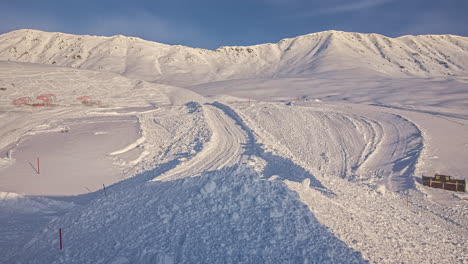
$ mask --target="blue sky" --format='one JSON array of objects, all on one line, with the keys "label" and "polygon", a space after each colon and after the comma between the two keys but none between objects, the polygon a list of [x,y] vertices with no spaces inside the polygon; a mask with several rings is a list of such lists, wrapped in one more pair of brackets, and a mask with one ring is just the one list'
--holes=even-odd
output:
[{"label": "blue sky", "polygon": [[220,46],[235,45],[251,45],[278,41],[282,39],[330,29],[367,33],[378,33],[392,37],[410,34],[452,34],[468,36],[468,0],[329,0],[325,1],[307,0],[242,0],[234,1],[212,0],[155,0],[151,1],[109,0],[39,0],[35,1],[11,0],[0,0],[0,33],[4,33],[17,29],[28,28],[77,34],[103,35],[108,36],[119,34],[170,44],[178,44],[195,47],[214,49]]}]

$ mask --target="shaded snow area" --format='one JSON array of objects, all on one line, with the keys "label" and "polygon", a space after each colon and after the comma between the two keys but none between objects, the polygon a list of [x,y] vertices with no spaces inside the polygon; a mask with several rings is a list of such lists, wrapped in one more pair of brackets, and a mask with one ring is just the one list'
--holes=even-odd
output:
[{"label": "shaded snow area", "polygon": [[[296,193],[290,190],[283,182],[261,180],[255,172],[241,167],[237,167],[203,174],[199,177],[167,182],[153,182],[140,185],[137,192],[133,192],[126,188],[115,187],[108,190],[108,195],[96,199],[85,207],[53,221],[27,244],[15,260],[19,263],[213,263],[266,263],[364,263],[361,254],[350,248],[321,225],[305,205],[299,201]],[[64,226],[65,252],[58,252],[57,229]],[[137,177],[157,177],[151,171]]]},{"label": "shaded snow area", "polygon": [[[452,263],[463,262],[467,260],[466,242],[468,221],[466,214],[468,207],[465,201],[447,191],[429,189],[420,185],[420,176],[428,167],[426,163],[432,164],[422,153],[432,151],[423,147],[423,134],[415,124],[399,115],[381,111],[382,109],[371,106],[314,103],[297,106],[269,103],[256,103],[252,105],[237,102],[234,107],[253,130],[256,141],[261,143],[264,149],[280,157],[310,172],[305,179],[295,178],[302,173],[289,167],[290,178],[282,178],[290,188],[298,193],[302,202],[308,206],[320,222],[331,229],[337,236],[353,248],[363,253],[364,257],[378,263]],[[409,114],[414,120],[418,120],[429,138],[439,146],[452,142],[453,138],[448,137],[436,139],[432,137],[433,126],[437,127],[445,124],[446,120],[430,117]],[[451,162],[452,170],[446,170],[456,177],[466,179],[466,174],[459,173],[467,167],[460,159],[459,163]],[[452,148],[466,159],[467,153],[464,147],[468,139],[464,137],[459,148]],[[459,125],[454,137],[467,131],[465,125]],[[267,164],[262,171],[266,174],[270,171]],[[436,252],[452,252],[450,256]],[[440,171],[445,167],[438,167],[435,171]],[[274,168],[276,174],[282,169]],[[431,123],[425,122],[429,117]]]},{"label": "shaded snow area", "polygon": [[[377,263],[429,263],[433,262],[462,263],[467,259],[466,242],[468,221],[466,214],[468,208],[467,203],[450,192],[439,190],[431,190],[420,184],[420,172],[417,166],[419,160],[426,160],[422,157],[423,139],[421,131],[410,121],[399,115],[382,112],[380,108],[369,106],[322,104],[305,104],[301,106],[287,106],[283,104],[261,103],[250,105],[238,103],[236,108],[254,130],[258,142],[262,142],[264,148],[279,156],[286,157],[311,172],[316,177],[305,179],[302,183],[292,179],[285,179],[286,184],[298,193],[301,201],[308,206],[320,222],[331,229],[333,233],[353,248],[363,253],[364,258]],[[467,167],[464,162],[452,163],[451,175],[466,179],[466,174],[456,172]],[[314,178],[328,189],[328,193],[313,187]],[[433,123],[421,127],[426,130],[445,123],[431,119]],[[438,139],[440,146],[444,141],[451,142],[452,138]],[[466,158],[466,154],[461,147],[458,151]],[[420,168],[428,168],[423,165],[425,161],[421,161]],[[446,254],[437,252],[451,252],[450,256]],[[419,120],[425,120],[419,115]],[[435,171],[441,171],[441,167]]]},{"label": "shaded snow area", "polygon": [[31,235],[48,225],[48,222],[54,219],[59,215],[69,212],[76,207],[73,203],[42,197],[27,197],[13,193],[0,192],[0,232],[1,236],[0,243],[0,263],[17,263],[16,259],[19,249],[31,240]]},{"label": "shaded snow area", "polygon": [[[421,185],[421,176],[441,173],[468,180],[468,132],[467,39],[459,36],[408,36],[392,39],[380,35],[328,31],[251,47],[223,47],[213,51],[166,45],[123,36],[106,37],[82,36],[26,30],[0,34],[0,88],[0,263],[395,263],[468,263],[468,195]],[[41,97],[50,94],[55,96],[46,103]]]}]

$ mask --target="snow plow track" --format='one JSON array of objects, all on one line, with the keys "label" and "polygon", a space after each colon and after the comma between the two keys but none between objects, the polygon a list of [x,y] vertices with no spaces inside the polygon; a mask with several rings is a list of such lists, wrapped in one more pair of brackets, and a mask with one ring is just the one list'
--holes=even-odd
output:
[{"label": "snow plow track", "polygon": [[231,166],[240,162],[243,151],[242,145],[247,144],[247,136],[244,130],[240,127],[236,125],[234,120],[225,115],[220,109],[210,105],[203,105],[203,112],[207,123],[212,132],[211,138],[204,148],[191,159],[180,164],[172,170],[156,178],[155,180],[162,181],[166,181],[178,179],[190,176],[195,176],[204,171],[218,170],[227,166]]},{"label": "snow plow track", "polygon": [[272,176],[278,179],[299,182],[308,181],[307,185],[313,187],[326,194],[332,194],[327,188],[308,171],[287,158],[265,151],[262,144],[257,143],[253,130],[246,125],[236,111],[224,104],[217,102],[203,106],[205,119],[212,132],[212,135],[208,143],[204,146],[202,150],[189,160],[181,163],[176,167],[162,175],[155,178],[154,181],[167,181],[196,176],[204,172],[219,170],[226,167],[230,167],[240,163],[248,163],[253,166],[260,160],[263,177],[268,178]]},{"label": "snow plow track", "polygon": [[265,103],[246,107],[241,105],[236,106],[236,111],[241,114],[247,125],[256,131],[259,140],[264,143],[267,150],[293,161],[321,178],[325,180],[335,177],[374,184],[383,184],[392,191],[400,191],[414,188],[413,174],[423,146],[423,139],[422,134],[418,127],[410,121],[399,115],[382,112],[377,112],[338,108],[332,106],[312,107],[293,107],[282,105]]}]

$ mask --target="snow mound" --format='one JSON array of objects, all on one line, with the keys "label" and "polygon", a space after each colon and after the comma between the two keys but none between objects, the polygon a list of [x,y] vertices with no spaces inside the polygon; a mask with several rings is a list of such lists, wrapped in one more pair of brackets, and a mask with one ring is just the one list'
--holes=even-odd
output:
[{"label": "snow mound", "polygon": [[[283,182],[260,180],[259,176],[250,168],[236,167],[205,173],[198,177],[189,178],[168,182],[149,182],[139,188],[138,192],[118,187],[109,189],[106,196],[93,201],[85,207],[70,213],[53,221],[21,250],[28,254],[18,254],[17,262],[34,263],[129,263],[312,263],[366,263],[359,253],[350,248],[321,225],[307,207],[299,201],[296,193],[289,190]],[[58,250],[58,228],[63,228],[64,252]]]}]

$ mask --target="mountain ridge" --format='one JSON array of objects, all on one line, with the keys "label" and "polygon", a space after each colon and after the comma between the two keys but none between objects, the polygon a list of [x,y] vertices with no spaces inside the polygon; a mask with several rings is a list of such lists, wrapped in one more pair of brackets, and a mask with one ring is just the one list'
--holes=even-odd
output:
[{"label": "mountain ridge", "polygon": [[324,72],[346,72],[352,74],[356,71],[372,75],[383,75],[393,77],[431,77],[460,75],[465,76],[468,71],[468,38],[454,35],[424,35],[414,36],[410,35],[393,38],[374,33],[368,34],[331,30],[283,39],[276,43],[269,43],[250,46],[225,46],[212,50],[194,48],[178,45],[169,45],[121,35],[106,37],[47,32],[35,30],[23,29],[0,35],[0,60],[5,60],[46,64],[54,64],[62,66],[117,73],[128,77],[141,79],[153,82],[182,86],[187,86],[218,81],[237,79],[279,78],[312,76]]}]

